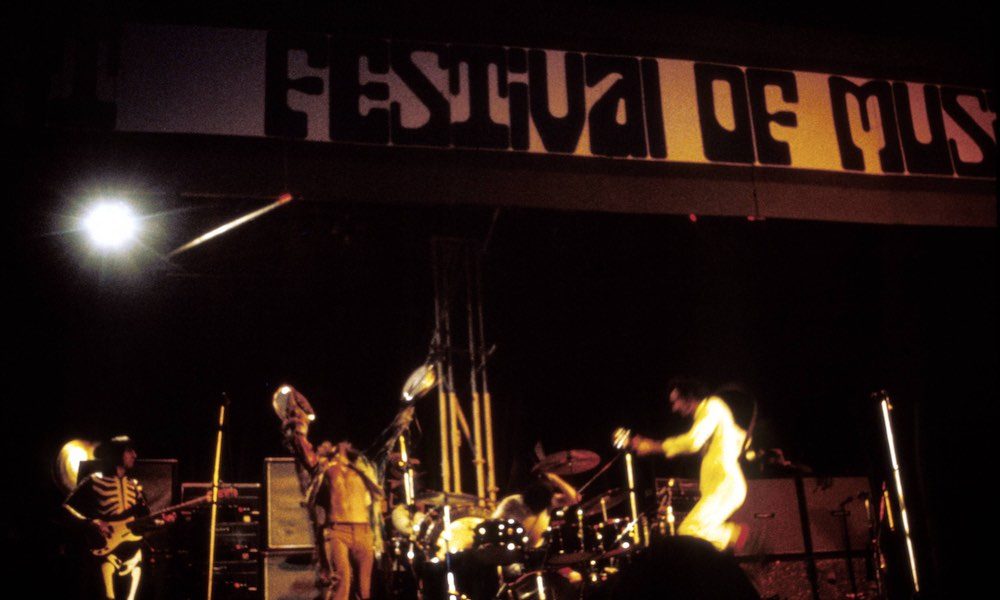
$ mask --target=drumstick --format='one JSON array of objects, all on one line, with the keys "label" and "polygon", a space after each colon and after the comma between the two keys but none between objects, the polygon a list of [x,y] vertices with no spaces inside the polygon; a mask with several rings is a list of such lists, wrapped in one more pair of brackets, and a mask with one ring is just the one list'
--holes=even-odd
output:
[{"label": "drumstick", "polygon": [[578,493],[582,494],[586,488],[590,485],[602,474],[621,457],[624,452],[620,452],[611,459],[590,479],[578,489]]}]

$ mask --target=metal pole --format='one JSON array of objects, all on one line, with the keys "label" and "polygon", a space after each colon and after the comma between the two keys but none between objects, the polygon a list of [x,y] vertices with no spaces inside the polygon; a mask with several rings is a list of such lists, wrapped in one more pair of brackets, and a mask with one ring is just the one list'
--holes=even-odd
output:
[{"label": "metal pole", "polygon": [[477,495],[481,499],[486,497],[486,486],[482,445],[483,444],[481,398],[478,389],[478,358],[475,337],[473,302],[474,289],[472,267],[473,260],[471,249],[465,254],[466,296],[466,303],[468,338],[470,365],[470,383],[472,402],[474,460],[476,477]]},{"label": "metal pole", "polygon": [[451,446],[452,492],[457,493],[462,493],[462,481],[460,457],[460,451],[461,439],[458,422],[458,412],[459,402],[455,391],[454,380],[454,366],[453,349],[451,335],[451,295],[453,291],[450,273],[450,262],[454,254],[451,246],[445,251],[445,264],[443,265],[442,290],[443,303],[441,312],[443,329],[446,367],[446,385],[448,393],[450,442]]},{"label": "metal pole", "polygon": [[[444,375],[442,356],[442,286],[439,261],[440,261],[440,250],[438,241],[434,240],[431,247],[432,263],[432,274],[434,285],[435,331],[433,346],[436,373],[443,379]],[[448,402],[444,380],[437,387],[438,395],[439,431],[441,456],[440,460],[442,481],[442,490],[447,493],[451,492],[451,481],[450,450],[448,426]]]},{"label": "metal pole", "polygon": [[216,542],[216,528],[218,512],[218,499],[223,435],[226,407],[228,403],[228,397],[223,393],[223,401],[220,406],[217,430],[216,449],[213,470],[211,492],[211,504],[209,534],[209,543],[206,600],[212,600],[214,583],[214,562]]},{"label": "metal pole", "polygon": [[897,458],[894,435],[890,415],[892,408],[887,391],[881,391],[875,395],[880,404],[886,435],[894,481],[896,489],[897,501],[902,525],[912,581],[915,593],[919,593],[919,581],[914,547],[911,536],[908,513],[906,507],[900,469]]},{"label": "metal pole", "polygon": [[404,467],[404,478],[403,482],[405,503],[409,506],[413,506],[414,500],[413,471],[409,461],[408,451],[406,444],[405,435],[400,435],[399,439],[400,449],[400,458]]},{"label": "metal pole", "polygon": [[480,350],[479,356],[481,362],[476,369],[480,371],[482,386],[483,418],[485,427],[486,462],[487,468],[487,487],[490,503],[495,504],[498,490],[496,483],[492,407],[491,396],[489,391],[486,366],[487,355],[484,322],[482,274],[482,255],[480,252],[477,256],[476,280],[477,296],[476,306],[478,314]]},{"label": "metal pole", "polygon": [[625,453],[626,462],[627,480],[632,521],[632,537],[637,545],[639,542],[639,525],[637,505],[637,498],[635,488],[635,483],[633,469],[633,457],[631,452]]}]

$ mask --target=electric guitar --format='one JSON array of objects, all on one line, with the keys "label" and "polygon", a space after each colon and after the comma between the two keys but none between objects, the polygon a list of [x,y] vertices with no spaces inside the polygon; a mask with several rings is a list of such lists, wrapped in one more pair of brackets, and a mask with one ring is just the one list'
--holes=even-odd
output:
[{"label": "electric guitar", "polygon": [[[139,532],[155,523],[158,518],[164,515],[211,502],[211,492],[207,492],[204,496],[200,496],[173,506],[163,509],[142,517],[129,516],[115,520],[105,520],[111,528],[110,533],[96,536],[90,550],[93,555],[101,557],[106,556],[114,551],[117,547],[126,542],[137,542],[142,540],[142,536]],[[218,500],[228,500],[236,497],[238,493],[235,487],[221,487],[218,491]]]}]

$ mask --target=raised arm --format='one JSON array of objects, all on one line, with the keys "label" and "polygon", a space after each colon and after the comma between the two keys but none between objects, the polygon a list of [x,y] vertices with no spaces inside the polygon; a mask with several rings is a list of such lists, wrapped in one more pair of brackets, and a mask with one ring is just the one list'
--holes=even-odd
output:
[{"label": "raised arm", "polygon": [[704,446],[718,425],[720,417],[720,411],[714,400],[710,399],[701,404],[694,414],[694,423],[688,432],[665,439],[661,445],[663,453],[669,458],[681,454],[689,454],[697,452]]},{"label": "raised arm", "polygon": [[556,474],[547,472],[543,474],[557,490],[553,496],[552,504],[557,507],[562,507],[574,505],[582,501],[582,497],[574,487]]},{"label": "raised arm", "polygon": [[287,440],[291,450],[297,462],[311,472],[318,463],[318,458],[313,446],[308,440],[305,428],[296,426],[290,433]]},{"label": "raised arm", "polygon": [[682,454],[686,454],[698,452],[712,435],[718,425],[720,417],[719,407],[710,399],[698,406],[694,416],[694,423],[688,432],[661,441],[637,435],[631,438],[629,445],[632,451],[641,456],[664,454],[667,458]]}]

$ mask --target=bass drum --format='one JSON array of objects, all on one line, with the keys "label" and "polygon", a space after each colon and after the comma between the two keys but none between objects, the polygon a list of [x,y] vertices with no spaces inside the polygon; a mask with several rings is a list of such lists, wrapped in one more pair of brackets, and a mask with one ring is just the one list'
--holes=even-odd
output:
[{"label": "bass drum", "polygon": [[428,541],[428,547],[434,549],[433,556],[439,560],[443,560],[447,551],[453,554],[463,553],[473,549],[475,543],[476,527],[484,521],[481,517],[470,516],[453,519],[447,528],[443,528],[443,522],[439,522],[431,529]]}]

